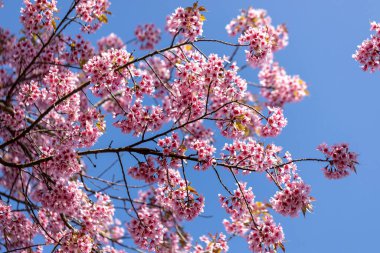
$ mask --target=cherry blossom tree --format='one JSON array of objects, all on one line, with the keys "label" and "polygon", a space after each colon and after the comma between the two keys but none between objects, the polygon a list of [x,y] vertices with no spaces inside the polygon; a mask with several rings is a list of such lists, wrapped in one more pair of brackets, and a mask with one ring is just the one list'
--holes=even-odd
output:
[{"label": "cherry blossom tree", "polygon": [[[307,84],[297,75],[289,75],[275,58],[275,53],[288,45],[288,31],[284,24],[275,25],[265,10],[252,8],[242,10],[226,26],[229,41],[203,37],[203,26],[207,12],[205,7],[197,3],[185,8],[179,7],[166,17],[166,26],[161,28],[153,24],[140,24],[132,33],[136,36],[126,43],[114,33],[99,39],[95,46],[86,38],[86,34],[96,32],[111,16],[109,0],[73,0],[67,9],[61,8],[56,0],[24,0],[20,15],[22,30],[18,35],[0,27],[0,236],[1,250],[8,252],[146,252],[228,252],[228,243],[235,237],[244,238],[252,252],[270,252],[285,251],[285,236],[283,228],[273,217],[274,213],[294,217],[312,210],[311,186],[304,182],[296,166],[302,162],[320,162],[325,178],[340,179],[354,172],[357,164],[357,154],[351,151],[348,144],[319,145],[320,158],[293,158],[291,154],[272,142],[288,124],[283,109],[285,104],[300,101],[308,95]],[[226,231],[195,238],[182,225],[201,216],[207,201],[202,192],[198,192],[187,176],[191,172],[201,175],[206,169],[214,172],[214,184],[220,186],[220,210],[229,218],[222,221]],[[372,29],[378,33],[363,44],[355,56],[365,70],[376,70],[379,64],[377,46],[379,26],[373,23]],[[270,199],[257,199],[249,182],[251,177],[263,173],[277,190]],[[100,148],[94,147],[100,137],[108,135],[110,131],[116,131],[128,141],[125,146],[108,145]],[[217,44],[234,51],[231,55],[206,54],[202,48],[206,43]],[[259,70],[258,82],[246,80],[241,71],[245,67]],[[110,166],[97,169],[101,174],[92,173],[99,159],[110,159]],[[235,59],[238,53],[244,53],[246,61],[238,63]],[[161,42],[163,31],[172,36],[169,41]],[[103,175],[112,169],[117,176],[111,179]],[[68,35],[68,27],[75,30],[78,35]],[[128,48],[133,46],[139,49],[139,53]],[[236,187],[232,188],[226,182],[232,182]],[[158,43],[167,45],[158,49]]]}]

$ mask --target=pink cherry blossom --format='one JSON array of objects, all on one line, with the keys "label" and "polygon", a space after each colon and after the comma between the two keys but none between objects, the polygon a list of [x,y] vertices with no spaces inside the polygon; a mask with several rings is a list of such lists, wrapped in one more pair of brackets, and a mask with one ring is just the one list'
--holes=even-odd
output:
[{"label": "pink cherry blossom", "polygon": [[361,45],[359,45],[357,50],[355,54],[351,55],[361,66],[364,71],[367,71],[374,72],[379,69],[380,63],[380,54],[379,56],[380,48],[380,32],[379,23],[373,22],[371,24],[371,30],[376,32],[376,34],[371,35],[370,39],[367,39],[363,41]]},{"label": "pink cherry blossom", "polygon": [[267,124],[261,129],[261,133],[260,134],[265,137],[274,137],[280,134],[283,128],[287,125],[287,121],[283,114],[283,110],[281,108],[275,107],[268,107],[269,112],[270,110],[270,115],[267,120]]},{"label": "pink cherry blossom", "polygon": [[284,239],[284,235],[283,230],[281,226],[275,224],[273,218],[270,216],[264,216],[262,221],[257,225],[259,226],[258,230],[254,230],[250,232],[247,238],[248,243],[251,250],[258,253],[263,252],[276,252],[276,250],[283,241]]},{"label": "pink cherry blossom", "polygon": [[144,26],[140,25],[136,27],[135,31],[135,35],[139,44],[140,44],[140,49],[145,50],[154,49],[156,45],[160,42],[161,38],[161,30],[158,28],[153,24],[145,24]]},{"label": "pink cherry blossom", "polygon": [[248,44],[249,50],[245,50],[247,62],[254,67],[261,67],[266,64],[271,63],[273,57],[272,54],[272,40],[270,32],[265,28],[250,28],[246,31],[239,38],[239,44]]},{"label": "pink cherry blossom", "polygon": [[42,29],[47,29],[48,31],[53,30],[55,21],[54,16],[54,12],[57,12],[58,10],[56,6],[57,2],[54,0],[49,1],[47,0],[34,0],[34,3],[31,2],[31,0],[24,0],[25,7],[21,8],[21,22],[23,23],[25,30],[28,34],[36,34],[40,33]]},{"label": "pink cherry blossom", "polygon": [[211,235],[207,236],[205,235],[200,237],[200,240],[206,244],[206,246],[204,249],[201,245],[197,245],[194,253],[209,252],[227,252],[229,248],[227,244],[226,235],[222,234],[224,233],[220,233],[217,235]]},{"label": "pink cherry blossom", "polygon": [[277,192],[274,196],[270,201],[272,205],[274,210],[283,215],[295,217],[298,216],[300,211],[302,210],[304,211],[311,208],[311,199],[309,195],[311,188],[308,184],[307,186],[302,180],[298,180],[286,184],[286,187],[282,190]]},{"label": "pink cherry blossom", "polygon": [[293,76],[287,75],[285,69],[279,66],[278,63],[273,63],[272,65],[268,65],[260,70],[259,75],[260,84],[262,87],[260,92],[262,96],[268,100],[268,105],[273,106],[282,106],[286,103],[294,102],[298,102],[308,95],[307,86],[305,82],[297,75]]},{"label": "pink cherry blossom", "polygon": [[108,9],[111,3],[107,0],[84,0],[79,2],[76,6],[76,10],[79,17],[82,21],[86,23],[86,25],[82,27],[82,30],[89,33],[95,32],[98,28],[99,29],[102,23],[107,23],[107,18],[106,14],[108,14]]},{"label": "pink cherry blossom", "polygon": [[229,153],[223,156],[228,164],[238,166],[241,168],[246,170],[245,173],[251,171],[255,171],[262,172],[276,165],[278,160],[277,155],[281,150],[281,147],[271,144],[265,147],[260,143],[250,138],[245,141],[234,141],[234,144],[225,145],[224,149]]},{"label": "pink cherry blossom", "polygon": [[356,168],[355,168],[358,163],[357,158],[357,154],[349,150],[349,145],[344,143],[340,144],[336,144],[330,147],[325,143],[318,146],[317,149],[323,153],[329,161],[328,165],[322,169],[325,175],[329,179],[339,179],[348,176],[352,172],[356,172]]},{"label": "pink cherry blossom", "polygon": [[159,213],[155,210],[149,209],[146,207],[142,207],[137,213],[139,217],[138,219],[133,219],[127,224],[127,228],[133,239],[135,244],[142,248],[142,249],[153,250],[160,244],[163,243],[163,237],[166,230],[164,226],[160,221]]},{"label": "pink cherry blossom", "polygon": [[203,26],[204,18],[200,11],[203,11],[203,7],[199,7],[195,4],[191,7],[183,8],[181,7],[177,8],[174,13],[167,17],[166,24],[166,29],[170,34],[174,35],[178,33],[182,34],[185,38],[191,40],[189,41],[194,41],[197,37],[203,35]]},{"label": "pink cherry blossom", "polygon": [[[13,212],[10,206],[5,204],[4,202],[0,200],[0,223],[1,227],[0,234],[5,239],[7,250],[17,249],[33,245],[33,239],[35,235],[36,231],[36,226],[19,211]],[[21,252],[19,249],[15,252]]]},{"label": "pink cherry blossom", "polygon": [[112,33],[105,37],[102,37],[97,43],[98,47],[98,51],[101,53],[106,51],[112,48],[117,49],[121,49],[125,50],[126,49],[126,45],[124,43],[121,38],[119,38],[116,34]]}]

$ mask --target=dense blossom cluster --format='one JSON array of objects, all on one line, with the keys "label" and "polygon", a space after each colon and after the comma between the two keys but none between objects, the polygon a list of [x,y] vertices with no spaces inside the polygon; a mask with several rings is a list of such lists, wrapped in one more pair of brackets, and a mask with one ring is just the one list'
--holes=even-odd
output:
[{"label": "dense blossom cluster", "polygon": [[198,159],[201,165],[197,165],[194,169],[200,169],[205,170],[215,162],[213,156],[216,150],[214,146],[210,145],[207,141],[202,141],[198,140],[193,142],[190,147],[196,151],[198,156]]},{"label": "dense blossom cluster", "polygon": [[[9,30],[3,29],[1,26],[0,29],[0,63],[1,65],[5,64],[10,60],[12,49],[14,46],[16,42],[16,38]],[[6,76],[6,73],[4,69],[0,69],[0,76],[2,83],[5,83],[4,76]]]},{"label": "dense blossom cluster", "polygon": [[266,28],[253,28],[251,27],[246,31],[239,38],[239,44],[248,44],[250,49],[245,51],[247,60],[253,67],[260,67],[267,63],[271,62],[272,58],[273,58],[272,53],[272,40],[271,35]]},{"label": "dense blossom cluster", "polygon": [[205,10],[203,6],[199,6],[195,4],[191,7],[183,8],[181,7],[177,8],[173,14],[167,17],[166,28],[172,35],[181,34],[187,39],[193,41],[199,36],[203,35],[203,23],[205,19],[201,12]]},{"label": "dense blossom cluster", "polygon": [[270,216],[264,216],[257,225],[259,227],[251,232],[250,232],[247,239],[249,247],[253,252],[268,252],[273,253],[277,252],[277,248],[282,246],[282,243],[284,239],[284,235],[282,227],[280,225],[276,225],[272,217]]},{"label": "dense blossom cluster", "polygon": [[317,149],[323,153],[329,161],[329,165],[323,168],[324,173],[327,178],[332,179],[339,179],[347,176],[352,172],[356,172],[356,168],[355,168],[358,163],[357,158],[357,154],[349,150],[348,144],[337,144],[330,147],[326,144],[319,145]]},{"label": "dense blossom cluster", "polygon": [[376,22],[372,22],[371,25],[371,31],[375,31],[375,34],[371,35],[370,39],[367,39],[362,42],[362,44],[358,46],[358,48],[356,52],[352,57],[359,63],[364,71],[368,71],[373,72],[380,69],[380,24]]},{"label": "dense blossom cluster", "polygon": [[305,184],[301,179],[295,181],[287,183],[286,188],[282,190],[277,192],[271,200],[272,205],[274,210],[283,215],[295,217],[298,216],[301,210],[307,211],[305,210],[311,208],[311,204],[310,190],[311,190],[310,186]]},{"label": "dense blossom cluster", "polygon": [[234,19],[232,19],[228,25],[226,27],[227,33],[231,36],[235,36],[242,33],[247,30],[251,27],[260,27],[269,26],[271,23],[271,19],[267,14],[266,10],[262,9],[258,9],[251,7],[250,7],[246,10],[242,9],[240,14]]},{"label": "dense blossom cluster", "polygon": [[265,137],[274,137],[279,135],[284,127],[287,125],[287,121],[284,116],[283,114],[283,110],[281,108],[275,107],[273,108],[269,107],[270,115],[267,120],[267,124],[261,129],[261,135]]},{"label": "dense blossom cluster", "polygon": [[70,46],[70,51],[65,52],[63,56],[67,62],[71,64],[75,64],[79,63],[80,65],[84,65],[89,59],[93,57],[95,51],[93,47],[90,42],[84,39],[81,35],[77,35],[75,38],[69,37],[64,41]]},{"label": "dense blossom cluster", "polygon": [[[235,235],[244,238],[252,252],[276,252],[284,247],[284,235],[281,225],[274,221],[271,212],[293,217],[312,209],[311,187],[301,180],[294,160],[288,151],[281,157],[282,148],[274,144],[265,144],[265,137],[277,137],[286,125],[283,108],[286,103],[299,101],[308,94],[306,84],[297,75],[291,76],[274,60],[274,53],[288,45],[287,31],[284,25],[274,27],[265,10],[250,8],[244,10],[226,26],[229,36],[239,36],[238,44],[209,39],[202,39],[205,7],[195,4],[186,8],[177,8],[166,20],[166,29],[173,37],[163,49],[155,49],[161,38],[161,30],[153,24],[138,25],[135,32],[136,49],[127,47],[121,38],[112,33],[99,39],[94,47],[84,34],[94,32],[103,24],[108,23],[110,1],[89,0],[73,1],[65,14],[59,10],[57,0],[24,0],[20,21],[23,27],[21,34],[15,35],[0,27],[0,251],[23,253],[55,249],[54,252],[83,252],[126,253],[123,249],[140,251],[188,253],[227,252],[229,242]],[[196,240],[183,227],[183,222],[197,220],[205,210],[206,198],[194,177],[208,169],[213,169],[216,185],[210,181],[209,186],[225,189],[229,196],[219,195],[219,202],[229,217],[222,222],[229,236],[221,232],[205,235]],[[328,164],[323,170],[327,178],[340,178],[355,170],[358,156],[343,143],[329,147],[324,144],[318,147],[327,159],[314,159]],[[238,50],[228,57],[213,53],[206,55],[201,48],[205,41],[238,48],[244,47],[249,65],[259,68],[260,94],[253,93],[234,59]],[[251,186],[239,179],[262,173],[279,189],[269,199],[258,202]],[[370,55],[358,54],[368,69],[377,69],[374,42],[380,32],[380,25],[373,23],[372,28],[376,33],[363,51],[371,51]],[[83,30],[78,34],[68,35],[66,29],[76,24]],[[224,172],[236,182],[236,190],[230,190]],[[102,146],[116,131],[123,136]],[[137,50],[152,50],[147,55]],[[105,139],[97,143],[102,134]],[[99,162],[105,157],[106,163]]]},{"label": "dense blossom cluster", "polygon": [[57,4],[56,0],[50,0],[52,1],[44,0],[37,0],[33,3],[29,0],[24,0],[25,7],[21,9],[21,22],[23,23],[25,30],[28,34],[39,34],[44,29],[49,31],[54,28],[55,24],[54,13],[58,11],[56,4]]},{"label": "dense blossom cluster", "polygon": [[[247,188],[246,190],[247,183],[240,183],[237,185],[238,189],[234,191],[234,195],[228,198],[225,197],[220,194],[219,195],[219,200],[221,203],[223,208],[225,208],[226,212],[231,215],[231,218],[235,219],[239,219],[245,215],[249,212],[250,204],[253,204],[254,202],[255,197],[252,191],[252,187]],[[248,203],[248,207],[247,205],[246,203]]]},{"label": "dense blossom cluster", "polygon": [[284,48],[288,45],[288,32],[286,26],[282,24],[275,27],[271,24],[271,18],[268,16],[266,11],[262,9],[255,9],[250,7],[246,10],[241,10],[241,13],[226,26],[227,33],[231,36],[235,36],[241,34],[239,41],[240,43],[249,42],[251,49],[246,51],[247,60],[253,67],[261,67],[267,63],[271,63],[273,57],[272,53]]},{"label": "dense blossom cluster", "polygon": [[220,201],[225,209],[230,215],[231,222],[225,219],[223,223],[227,231],[232,234],[236,234],[245,238],[252,252],[276,252],[277,247],[283,247],[284,234],[281,225],[276,225],[272,217],[268,212],[264,205],[260,202],[255,202],[251,187],[246,190],[246,183],[241,183],[239,182],[233,196],[229,197],[219,196]]},{"label": "dense blossom cluster", "polygon": [[280,67],[278,63],[273,63],[272,65],[268,65],[261,69],[258,76],[260,81],[261,89],[260,94],[268,100],[268,105],[273,106],[282,106],[286,103],[297,102],[301,100],[308,95],[307,86],[305,82],[297,75],[293,76],[287,75],[287,74],[284,68]]},{"label": "dense blossom cluster", "polygon": [[121,38],[119,38],[116,34],[112,33],[105,37],[103,37],[97,42],[99,54],[113,48],[114,49],[121,49],[125,50],[126,49],[126,45],[124,43]]},{"label": "dense blossom cluster", "polygon": [[28,247],[33,245],[33,241],[36,231],[36,226],[20,212],[12,212],[11,207],[0,200],[0,223],[1,227],[0,234],[5,240],[6,247],[10,250],[15,250],[21,248]]},{"label": "dense blossom cluster", "polygon": [[91,83],[92,82],[96,84],[92,89],[94,95],[99,96],[104,96],[114,92],[120,89],[120,86],[125,85],[131,75],[126,69],[119,71],[116,69],[126,64],[131,61],[132,57],[130,53],[125,50],[121,49],[116,49],[112,48],[102,53],[101,52],[101,56],[96,56],[89,60],[83,67],[83,69],[91,79]]},{"label": "dense blossom cluster", "polygon": [[163,243],[163,237],[166,231],[165,227],[163,225],[160,221],[160,214],[157,210],[154,211],[143,206],[137,213],[139,219],[132,219],[128,224],[127,228],[133,239],[136,245],[144,249],[152,250],[156,249],[156,246]]},{"label": "dense blossom cluster", "polygon": [[140,49],[145,50],[154,49],[161,39],[161,30],[158,28],[153,24],[146,24],[142,26],[141,25],[137,26],[134,33],[140,45]]},{"label": "dense blossom cluster", "polygon": [[272,167],[278,163],[277,154],[281,151],[281,147],[276,146],[272,144],[268,145],[265,147],[260,143],[250,138],[245,141],[241,141],[237,140],[232,143],[234,144],[225,145],[224,149],[229,152],[225,158],[227,162],[231,165],[238,166],[243,169],[247,171],[253,171],[262,172]]},{"label": "dense blossom cluster", "polygon": [[109,13],[108,9],[111,3],[107,0],[82,0],[78,2],[75,8],[79,17],[86,24],[82,28],[82,30],[89,33],[94,32],[99,29],[102,23],[107,23],[107,18],[106,14]]}]

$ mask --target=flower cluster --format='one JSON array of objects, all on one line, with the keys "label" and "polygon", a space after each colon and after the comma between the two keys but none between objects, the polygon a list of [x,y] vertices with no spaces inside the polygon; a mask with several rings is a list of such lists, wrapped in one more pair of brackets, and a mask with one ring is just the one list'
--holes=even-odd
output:
[{"label": "flower cluster", "polygon": [[81,20],[87,24],[81,28],[82,30],[89,33],[95,32],[98,28],[99,29],[102,23],[106,23],[108,22],[106,14],[109,13],[108,9],[111,3],[107,0],[82,0],[75,7],[78,15]]},{"label": "flower cluster", "polygon": [[[12,34],[11,34],[9,30],[5,30],[4,28],[0,27],[0,65],[7,64],[8,62],[12,56],[12,52],[14,47],[16,43],[16,37]],[[1,80],[4,78],[1,78],[5,73],[5,70],[1,69],[0,72],[4,72],[0,75],[0,79],[2,83],[5,83],[5,80]]]},{"label": "flower cluster", "polygon": [[24,0],[25,8],[21,8],[21,22],[23,23],[25,30],[28,34],[40,34],[44,28],[49,31],[55,27],[54,12],[57,12],[58,10],[56,6],[56,0],[50,0],[52,1],[44,0],[37,0],[32,4],[31,0]]},{"label": "flower cluster", "polygon": [[21,103],[21,105],[27,107],[32,105],[37,101],[40,96],[40,90],[37,82],[33,80],[28,84],[24,84],[20,87],[19,98],[18,98]]},{"label": "flower cluster", "polygon": [[[11,207],[0,200],[0,225],[1,227],[0,234],[5,240],[5,245],[7,248],[7,250],[10,250],[29,247],[34,245],[33,240],[36,232],[36,228],[21,212],[17,211],[12,212]],[[20,252],[18,249],[16,252]]]},{"label": "flower cluster", "polygon": [[368,39],[364,40],[361,45],[359,45],[357,50],[355,54],[352,56],[361,66],[364,71],[368,71],[373,72],[380,69],[380,24],[372,21],[371,26],[371,30],[376,32],[373,36],[372,34],[370,39]]},{"label": "flower cluster", "polygon": [[246,190],[246,183],[239,182],[237,190],[234,191],[233,196],[229,197],[229,198],[219,195],[220,202],[225,209],[230,215],[231,221],[225,220],[223,222],[227,232],[244,237],[248,242],[250,249],[254,252],[258,253],[265,252],[276,252],[277,247],[283,247],[284,234],[280,225],[276,225],[272,217],[268,212],[263,203],[254,201],[254,196],[250,187]]},{"label": "flower cluster", "polygon": [[202,27],[205,19],[201,12],[205,10],[203,6],[198,6],[196,2],[192,7],[183,8],[181,7],[177,8],[174,13],[167,17],[166,26],[166,30],[173,35],[182,34],[185,38],[191,40],[189,41],[194,41],[197,37],[202,35],[203,31]]},{"label": "flower cluster", "polygon": [[66,234],[61,240],[62,247],[57,250],[58,253],[74,253],[79,252],[88,253],[92,252],[94,245],[95,247],[94,242],[90,235],[80,232],[73,231],[71,232]]},{"label": "flower cluster", "polygon": [[245,50],[247,61],[254,67],[260,67],[271,62],[273,57],[272,54],[272,40],[271,35],[266,28],[255,28],[251,27],[241,35],[238,40],[240,44],[249,44],[249,50]]},{"label": "flower cluster", "polygon": [[156,191],[158,201],[161,205],[172,211],[175,217],[180,220],[186,220],[190,221],[199,216],[199,214],[203,212],[204,204],[204,197],[198,194],[195,189],[191,187],[186,185],[183,179],[178,186],[178,188],[174,190],[170,189],[170,187],[163,187],[157,188],[157,193]]},{"label": "flower cluster", "polygon": [[284,239],[284,235],[282,227],[280,225],[276,225],[272,217],[270,216],[263,216],[262,220],[259,221],[258,225],[258,229],[251,231],[248,236],[247,240],[250,248],[253,252],[257,253],[266,252],[277,252],[277,247],[283,247],[282,243]]},{"label": "flower cluster", "polygon": [[82,67],[88,60],[94,56],[94,49],[90,42],[85,40],[81,35],[78,35],[73,38],[72,37],[68,37],[65,41],[70,47],[70,51],[66,51],[63,56],[63,57],[68,63],[73,64],[78,64]]},{"label": "flower cluster", "polygon": [[150,209],[144,206],[137,211],[138,218],[131,220],[127,225],[127,229],[133,239],[135,244],[143,249],[152,250],[152,251],[156,249],[156,246],[163,243],[163,237],[166,231],[165,226],[161,223],[160,218],[160,213],[155,209]]},{"label": "flower cluster", "polygon": [[78,216],[78,210],[80,210],[82,206],[82,201],[85,201],[85,197],[84,192],[80,189],[81,185],[79,182],[70,182],[66,183],[62,179],[49,187],[48,189],[47,187],[38,190],[34,193],[35,199],[40,202],[46,208],[57,213],[61,213],[73,217]]},{"label": "flower cluster", "polygon": [[191,145],[191,148],[195,150],[197,153],[198,160],[200,163],[200,165],[196,165],[194,169],[200,169],[205,170],[212,165],[212,163],[216,160],[214,160],[213,156],[216,150],[214,146],[209,144],[207,141],[196,140],[198,141],[194,141]]},{"label": "flower cluster", "polygon": [[311,209],[311,205],[310,203],[312,200],[310,196],[311,187],[303,182],[301,179],[295,181],[287,183],[285,189],[278,191],[270,201],[274,210],[281,214],[285,216],[289,216],[294,217],[298,216],[301,209],[305,214],[305,211]]},{"label": "flower cluster", "polygon": [[[255,196],[254,195],[252,191],[252,187],[250,187],[246,189],[247,183],[239,183],[236,190],[233,191],[234,195],[230,197],[227,198],[219,194],[219,200],[222,206],[230,216],[234,219],[238,219],[249,213],[248,207],[249,209],[250,205],[254,203]],[[248,206],[247,205],[248,202]]]},{"label": "flower cluster", "polygon": [[265,29],[270,34],[272,47],[272,51],[274,52],[284,48],[288,45],[288,32],[286,26],[283,24],[274,27],[271,22],[272,22],[271,18],[268,16],[266,10],[262,9],[257,9],[250,7],[246,10],[241,10],[241,13],[226,26],[227,33],[231,36],[235,36],[239,34],[242,34],[252,28],[261,29]]},{"label": "flower cluster", "polygon": [[274,137],[279,135],[284,127],[287,125],[287,121],[283,114],[283,109],[276,107],[268,107],[269,111],[270,111],[270,115],[267,120],[267,124],[261,128],[261,136],[268,137]]},{"label": "flower cluster", "polygon": [[143,180],[147,183],[153,183],[158,181],[159,180],[159,176],[160,170],[155,166],[154,159],[153,157],[149,156],[146,162],[141,162],[136,166],[129,168],[128,173],[130,175],[134,178],[139,180]]},{"label": "flower cluster", "polygon": [[212,235],[211,234],[208,236],[204,235],[200,237],[200,240],[206,244],[206,246],[204,249],[200,244],[196,245],[194,253],[213,252],[217,252],[221,253],[223,252],[227,252],[229,248],[227,244],[226,235],[222,234],[224,233],[218,233],[220,234]]},{"label": "flower cluster", "polygon": [[241,141],[237,140],[232,143],[234,144],[225,145],[223,149],[229,152],[229,154],[224,156],[225,161],[230,165],[239,167],[247,172],[252,171],[262,172],[272,167],[278,163],[277,154],[281,151],[281,147],[276,146],[272,144],[265,147],[261,144],[250,138],[245,141]]},{"label": "flower cluster", "polygon": [[95,234],[100,231],[103,231],[113,224],[113,217],[115,209],[114,209],[113,205],[109,196],[101,193],[96,193],[95,195],[98,200],[89,207],[83,211],[83,215],[82,230],[91,234]]},{"label": "flower cluster", "polygon": [[134,32],[138,42],[139,42],[141,50],[145,50],[154,49],[161,39],[161,30],[158,28],[153,24],[147,24],[143,25],[138,25],[135,30],[135,32]]},{"label": "flower cluster", "polygon": [[42,164],[41,168],[47,175],[65,177],[63,178],[68,178],[81,170],[81,167],[77,159],[77,156],[73,150],[69,149],[56,150],[51,147],[43,146],[45,147],[40,147],[42,154],[43,152],[43,157],[53,156],[53,159]]},{"label": "flower cluster", "polygon": [[161,106],[146,106],[142,105],[142,101],[137,99],[135,103],[129,107],[129,111],[125,115],[125,119],[116,122],[112,125],[121,129],[123,133],[127,133],[134,132],[134,135],[138,136],[146,132],[155,131],[161,128],[164,122],[164,118]]},{"label": "flower cluster", "polygon": [[92,88],[93,93],[97,96],[101,96],[108,95],[120,89],[124,85],[125,85],[130,74],[126,69],[120,70],[116,70],[117,68],[122,66],[126,64],[130,61],[132,56],[126,50],[120,49],[110,49],[100,54],[102,56],[96,56],[89,60],[83,67],[84,72],[88,75],[91,80],[91,82],[96,84]]},{"label": "flower cluster", "polygon": [[307,87],[306,83],[297,75],[293,76],[287,75],[287,74],[284,68],[280,67],[278,63],[273,63],[272,65],[268,65],[262,68],[259,73],[259,77],[261,88],[260,94],[268,100],[267,104],[271,106],[278,106],[282,107],[286,103],[294,102],[298,102],[304,98],[308,94]]},{"label": "flower cluster", "polygon": [[[149,63],[141,63],[140,68],[144,71],[143,78],[146,77],[146,80],[149,80],[149,84],[153,85],[148,88],[155,91],[154,96],[161,99],[167,94],[168,90],[164,84],[167,83],[171,76],[170,70],[172,66],[169,66],[172,64],[168,60],[160,58],[156,56],[150,58],[146,61]],[[143,88],[147,86],[148,85],[143,85]]]},{"label": "flower cluster", "polygon": [[242,33],[247,30],[251,27],[262,27],[269,26],[271,23],[271,19],[267,14],[266,10],[262,9],[257,9],[250,7],[246,10],[242,9],[240,14],[234,19],[232,19],[228,25],[226,27],[227,33],[231,36],[235,36]]},{"label": "flower cluster", "polygon": [[121,50],[120,49],[124,50],[126,49],[126,45],[124,43],[121,38],[119,38],[116,34],[112,33],[105,37],[103,37],[97,42],[99,54],[113,48]]},{"label": "flower cluster", "polygon": [[325,176],[329,179],[339,179],[347,176],[351,173],[349,171],[356,172],[355,166],[358,164],[357,157],[356,153],[349,150],[348,144],[341,143],[343,144],[336,144],[330,147],[326,144],[321,144],[316,148],[323,153],[329,161],[329,164],[325,167],[323,169]]}]

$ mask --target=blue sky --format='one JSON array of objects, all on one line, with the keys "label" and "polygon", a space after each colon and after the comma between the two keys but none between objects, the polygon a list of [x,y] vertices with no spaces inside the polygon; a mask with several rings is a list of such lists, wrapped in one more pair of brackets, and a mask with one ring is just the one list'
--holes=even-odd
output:
[{"label": "blue sky", "polygon": [[[380,0],[327,0],[311,1],[291,0],[221,1],[212,0],[199,2],[207,8],[204,37],[235,41],[226,35],[224,27],[243,8],[250,6],[266,9],[272,18],[274,24],[286,23],[289,30],[290,42],[289,46],[276,54],[276,58],[289,74],[299,74],[308,85],[311,95],[300,103],[285,106],[285,114],[289,123],[279,138],[272,140],[278,145],[291,152],[294,158],[309,157],[323,157],[314,148],[323,141],[331,144],[342,142],[348,142],[353,150],[359,154],[358,174],[339,181],[330,181],[324,178],[320,169],[323,164],[311,163],[299,164],[301,175],[306,182],[312,186],[312,194],[317,200],[314,205],[315,212],[295,219],[275,216],[277,221],[283,225],[287,241],[285,245],[289,253],[344,252],[374,252],[377,246],[380,206],[378,199],[380,188],[378,181],[380,175],[378,157],[380,137],[379,128],[380,123],[379,112],[380,77],[378,73],[373,74],[362,72],[358,65],[351,57],[359,43],[370,35],[369,22],[373,20],[380,21]],[[136,25],[146,23],[155,23],[163,29],[166,15],[171,13],[177,6],[190,6],[193,1],[126,1],[114,0],[111,6],[112,15],[109,19],[109,24],[100,29],[98,33],[89,37],[94,42],[101,37],[114,32],[126,41],[133,37],[133,31]],[[226,213],[218,205],[216,193],[224,192],[210,171],[202,173],[192,173],[189,177],[199,192],[205,192],[207,206],[205,214],[214,218],[199,218],[192,224],[185,224],[187,228],[196,235],[223,230],[221,222]],[[5,0],[5,8],[0,10],[0,26],[9,28],[15,31],[19,30],[18,18],[21,1]],[[250,182],[259,201],[271,195],[277,190],[263,178],[250,177]],[[120,138],[118,131],[113,131],[110,136],[102,138],[98,145],[107,145],[112,138],[118,138],[115,142],[115,146],[128,144],[128,139]],[[243,240],[234,240],[230,244],[230,252],[249,252]],[[233,49],[204,44],[202,48],[206,52],[230,53]],[[252,81],[257,81],[257,71],[247,69],[242,72],[242,76]],[[242,64],[244,60],[241,53],[237,59]]]}]

